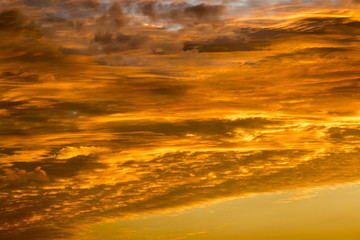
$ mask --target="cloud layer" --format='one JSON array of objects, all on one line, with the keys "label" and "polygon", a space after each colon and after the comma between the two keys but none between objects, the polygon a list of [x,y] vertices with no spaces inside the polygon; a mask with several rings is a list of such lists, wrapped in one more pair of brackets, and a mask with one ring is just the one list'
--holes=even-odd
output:
[{"label": "cloud layer", "polygon": [[359,39],[360,25],[358,1],[183,1],[99,1],[95,0],[61,1],[7,0],[0,4],[0,186],[0,239],[76,239],[78,229],[89,224],[130,217],[138,214],[187,207],[219,199],[293,189],[331,186],[359,181],[360,142],[359,109]]}]

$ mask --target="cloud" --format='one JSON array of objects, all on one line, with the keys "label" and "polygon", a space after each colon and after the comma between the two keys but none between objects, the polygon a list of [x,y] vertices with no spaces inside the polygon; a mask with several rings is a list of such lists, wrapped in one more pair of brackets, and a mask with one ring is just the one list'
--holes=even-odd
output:
[{"label": "cloud", "polygon": [[232,39],[229,37],[223,36],[225,37],[219,37],[210,41],[201,43],[202,42],[186,42],[184,45],[183,50],[185,51],[189,50],[196,49],[200,52],[221,52],[242,51],[252,51],[256,49],[242,39]]},{"label": "cloud", "polygon": [[230,137],[231,132],[232,132],[238,128],[249,129],[259,129],[271,127],[281,124],[281,122],[276,120],[269,119],[255,118],[248,118],[250,119],[224,120],[216,119],[192,120],[188,120],[180,122],[163,122],[153,123],[139,122],[137,123],[133,121],[126,123],[127,122],[111,123],[105,124],[103,127],[112,129],[112,131],[121,133],[134,132],[148,132],[156,134],[173,135],[184,136],[188,134],[191,134],[216,137],[217,136]]},{"label": "cloud", "polygon": [[[106,164],[98,161],[98,156],[96,156],[96,153],[85,155],[86,153],[79,155],[75,155],[73,151],[73,157],[70,156],[69,152],[67,156],[59,156],[62,158],[45,157],[41,160],[37,159],[39,161],[32,161],[28,162],[22,161],[13,161],[12,164],[14,168],[21,169],[18,171],[31,171],[36,166],[41,165],[43,170],[46,171],[48,178],[56,182],[59,179],[63,179],[76,178],[77,175],[93,171],[96,169],[103,169],[108,168]],[[64,158],[68,156],[70,158]]]},{"label": "cloud", "polygon": [[[30,67],[32,73],[27,74],[28,80],[35,78],[37,74],[48,72],[54,73],[66,69],[71,69],[75,71],[76,67],[82,64],[80,58],[73,57],[73,58],[61,53],[58,48],[54,47],[51,43],[50,39],[47,40],[41,28],[31,21],[30,18],[24,16],[20,10],[14,9],[7,9],[0,12],[0,40],[1,38],[0,48],[3,53],[0,59],[2,70],[6,69],[6,72],[14,74],[17,72],[25,77]],[[5,77],[13,77],[9,75]],[[18,64],[21,63],[21,68]],[[45,39],[49,42],[44,41]]]},{"label": "cloud", "polygon": [[68,238],[73,237],[73,233],[64,232],[62,228],[60,227],[49,224],[38,227],[33,227],[24,232],[14,232],[8,231],[0,232],[0,237],[6,238],[10,238],[16,240],[24,240],[29,239],[29,236],[34,239],[38,239],[47,240],[55,239]]},{"label": "cloud", "polygon": [[133,50],[141,48],[143,48],[148,39],[146,36],[137,35],[128,35],[120,33],[119,32],[116,36],[109,32],[100,33],[102,32],[100,32],[95,34],[93,41],[101,46],[102,50],[106,53],[113,53],[123,51]]},{"label": "cloud", "polygon": [[[50,188],[38,189],[39,192],[26,201],[37,204],[31,207],[42,217],[30,224],[27,231],[31,231],[33,223],[38,226],[50,221],[59,226],[73,222],[99,221],[103,218],[110,217],[121,217],[130,214],[163,210],[177,207],[190,206],[215,199],[227,197],[242,196],[253,193],[273,192],[288,189],[306,188],[313,186],[315,181],[318,187],[337,183],[358,181],[358,168],[353,168],[358,161],[359,151],[355,150],[350,152],[326,153],[322,156],[312,157],[313,152],[298,150],[280,150],[276,151],[240,152],[233,151],[219,152],[186,152],[170,153],[154,158],[149,161],[136,160],[123,162],[116,167],[89,175],[78,173],[75,179],[69,179],[65,182],[58,182]],[[108,178],[108,172],[112,172],[112,177],[116,182],[91,185],[91,181],[97,181]],[[52,192],[49,199],[51,205],[43,205],[41,195]],[[139,179],[131,178],[123,182],[119,180],[126,179],[126,175],[137,175]],[[13,214],[21,213],[23,209],[14,207]],[[31,216],[24,216],[23,221],[30,221]],[[67,191],[57,190],[56,184]],[[51,208],[51,215],[43,208]],[[4,223],[10,223],[9,219]],[[88,178],[92,179],[89,183]],[[87,187],[83,189],[82,185]]]},{"label": "cloud", "polygon": [[[221,52],[244,51],[261,51],[273,48],[275,43],[286,41],[290,38],[306,37],[310,34],[321,35],[322,39],[328,39],[333,41],[337,38],[336,35],[340,35],[344,38],[348,35],[352,35],[358,31],[358,22],[347,17],[309,17],[292,20],[284,26],[278,27],[246,27],[234,29],[226,35],[221,36],[217,36],[214,38],[207,39],[204,41],[185,42],[183,50],[197,49],[201,52]],[[325,51],[326,47],[323,48]]]},{"label": "cloud", "polygon": [[187,207],[228,197],[331,186],[359,181],[359,144],[358,101],[359,81],[358,11],[352,1],[292,1],[287,3],[276,1],[250,1],[241,5],[233,1],[182,2],[174,1],[42,1],[27,0],[23,1],[5,1],[0,10],[0,101],[0,162],[1,228],[0,239],[52,239],[71,238],[84,225],[141,214]]},{"label": "cloud", "polygon": [[49,180],[45,171],[40,168],[42,167],[38,167],[31,171],[27,171],[16,168],[12,169],[6,168],[2,170],[5,172],[5,176],[8,181],[17,182],[35,181],[40,182],[44,182],[49,181]]},{"label": "cloud", "polygon": [[26,23],[25,19],[19,11],[15,9],[9,9],[1,12],[0,13],[0,29],[3,30],[7,30],[18,31],[26,28]]},{"label": "cloud", "polygon": [[141,13],[146,16],[149,17],[152,21],[156,21],[158,18],[159,17],[157,11],[156,6],[156,2],[154,1],[150,1],[148,2],[141,2],[138,7],[140,12]]},{"label": "cloud", "polygon": [[210,20],[216,18],[217,18],[224,12],[225,8],[225,6],[221,5],[214,5],[198,4],[198,5],[187,7],[184,10],[185,16],[192,17],[196,17],[194,18],[202,20],[205,19]]},{"label": "cloud", "polygon": [[116,3],[114,3],[103,15],[98,18],[97,19],[97,23],[101,25],[112,26],[116,28],[120,28],[127,24],[128,20],[128,17],[124,14],[122,9],[120,5]]},{"label": "cloud", "polygon": [[56,157],[58,159],[66,159],[73,158],[79,156],[87,156],[93,154],[98,154],[103,153],[108,151],[108,149],[104,148],[95,147],[91,146],[92,147],[79,146],[81,147],[66,147],[61,149],[58,153]]},{"label": "cloud", "polygon": [[344,128],[335,127],[328,129],[329,138],[333,139],[333,140],[341,142],[346,141],[356,141],[360,139],[360,129],[356,128]]}]

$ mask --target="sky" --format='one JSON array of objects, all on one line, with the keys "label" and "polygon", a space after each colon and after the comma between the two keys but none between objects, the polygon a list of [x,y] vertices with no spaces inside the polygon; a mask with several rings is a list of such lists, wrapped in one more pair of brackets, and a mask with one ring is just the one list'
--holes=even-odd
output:
[{"label": "sky", "polygon": [[359,219],[360,211],[354,200],[359,200],[360,164],[360,44],[360,0],[227,0],[219,1],[162,0],[0,0],[0,239],[23,240],[94,239],[163,240],[278,239],[332,239],[357,240],[360,236],[360,226],[354,224]]}]

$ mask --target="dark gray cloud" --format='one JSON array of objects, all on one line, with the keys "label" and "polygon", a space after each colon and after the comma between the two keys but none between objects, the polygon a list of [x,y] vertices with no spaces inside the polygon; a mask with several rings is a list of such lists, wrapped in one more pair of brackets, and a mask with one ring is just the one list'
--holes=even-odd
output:
[{"label": "dark gray cloud", "polygon": [[196,17],[194,18],[202,20],[205,19],[210,20],[215,18],[215,19],[219,17],[224,11],[225,10],[225,6],[221,5],[214,5],[198,4],[198,5],[186,7],[184,10],[185,16],[192,17]]},{"label": "dark gray cloud", "polygon": [[129,35],[120,33],[116,34],[114,34],[110,32],[100,32],[95,34],[93,41],[101,46],[102,50],[106,53],[111,53],[123,51],[139,49],[144,47],[148,39],[148,37],[141,35]]},{"label": "dark gray cloud", "polygon": [[159,16],[157,7],[157,3],[155,1],[151,1],[149,2],[144,2],[139,4],[138,9],[140,13],[148,17],[153,21],[154,21],[158,20]]},{"label": "dark gray cloud", "polygon": [[98,24],[105,26],[111,26],[116,28],[120,28],[124,26],[128,23],[128,16],[125,14],[124,14],[123,10],[119,4],[115,3],[107,10],[107,11],[96,20]]}]

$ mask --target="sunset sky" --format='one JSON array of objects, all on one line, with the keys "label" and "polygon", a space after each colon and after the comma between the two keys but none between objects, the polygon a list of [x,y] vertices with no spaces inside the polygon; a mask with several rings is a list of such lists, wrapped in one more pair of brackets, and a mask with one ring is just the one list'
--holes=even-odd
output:
[{"label": "sunset sky", "polygon": [[360,65],[360,0],[121,0],[0,0],[0,240],[7,240],[313,240],[360,240]]}]

